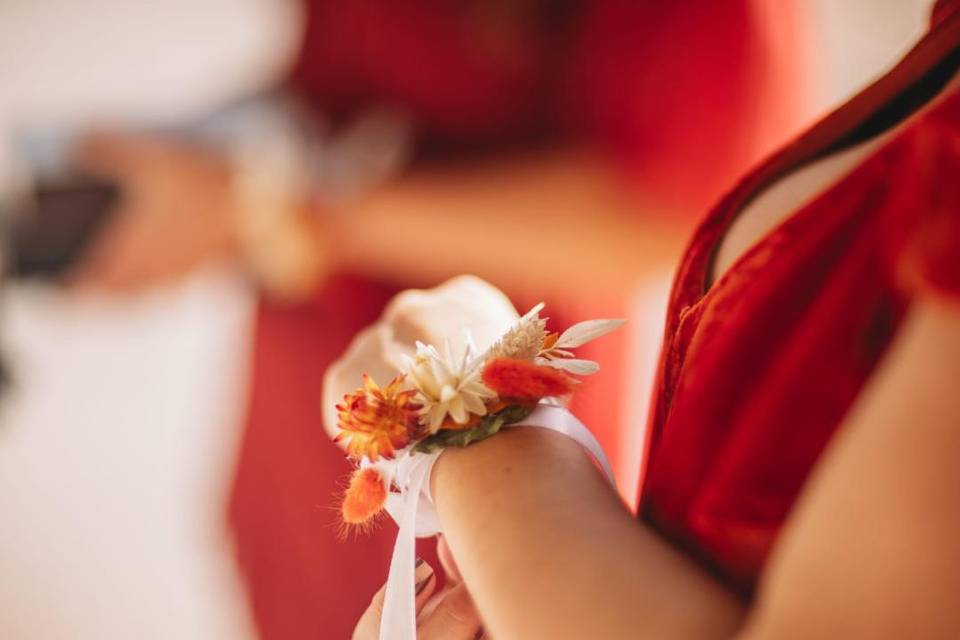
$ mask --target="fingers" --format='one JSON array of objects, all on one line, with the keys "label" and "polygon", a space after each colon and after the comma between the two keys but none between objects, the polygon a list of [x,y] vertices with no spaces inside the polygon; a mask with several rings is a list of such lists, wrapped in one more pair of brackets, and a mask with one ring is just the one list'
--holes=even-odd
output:
[{"label": "fingers", "polygon": [[458,583],[464,581],[447,542],[443,535],[437,535],[437,554],[449,582],[454,582]]},{"label": "fingers", "polygon": [[428,563],[418,558],[415,573],[415,578],[416,612],[419,614],[429,600],[436,588],[437,582],[437,577],[433,568]]},{"label": "fingers", "polygon": [[[415,575],[416,610],[418,614],[418,640],[474,640],[481,631],[480,617],[464,584],[459,583],[432,598],[438,582],[433,568],[425,562],[418,560]],[[352,640],[376,640],[379,636],[380,622],[383,610],[386,585],[377,592],[355,628]]]},{"label": "fingers", "polygon": [[111,220],[92,241],[81,261],[70,274],[68,284],[75,290],[99,289],[118,293],[139,290],[175,279],[185,268],[170,251],[170,243],[164,241],[163,231],[155,223],[133,215],[118,215]]},{"label": "fingers", "polygon": [[223,159],[208,151],[175,140],[158,137],[123,135],[94,135],[87,138],[78,150],[78,163],[89,171],[109,177],[120,186],[122,197],[115,213],[93,241],[72,275],[74,288],[97,288],[119,292],[135,291],[176,282],[203,265],[234,256],[237,250],[235,203],[230,192],[230,172]]},{"label": "fingers", "polygon": [[464,583],[459,583],[436,598],[425,608],[418,621],[418,640],[475,640],[482,626],[478,613]]},{"label": "fingers", "polygon": [[448,339],[455,358],[461,357],[469,343],[464,331],[469,329],[470,339],[481,351],[485,349],[514,324],[518,316],[508,299],[492,286],[476,278],[463,276],[429,290],[408,290],[395,297],[386,307],[380,321],[385,328],[385,355],[395,367],[401,364],[400,354],[412,355],[412,345],[418,340],[442,349]]},{"label": "fingers", "polygon": [[104,131],[89,134],[80,141],[75,153],[75,159],[82,167],[99,174],[121,177],[129,175],[136,175],[155,170],[157,166],[179,161],[187,152],[180,142],[157,135]]},{"label": "fingers", "polygon": [[[370,604],[357,624],[353,636],[353,640],[376,640],[379,636],[380,621],[383,609],[386,586],[385,584],[374,596]],[[436,589],[437,579],[434,569],[425,561],[418,559],[414,577],[415,581],[416,609],[418,614],[422,611]]]},{"label": "fingers", "polygon": [[96,173],[112,176],[121,176],[140,169],[144,163],[145,159],[152,160],[161,146],[159,141],[143,136],[112,132],[101,132],[88,135],[82,139],[75,153],[75,160],[83,167]]}]

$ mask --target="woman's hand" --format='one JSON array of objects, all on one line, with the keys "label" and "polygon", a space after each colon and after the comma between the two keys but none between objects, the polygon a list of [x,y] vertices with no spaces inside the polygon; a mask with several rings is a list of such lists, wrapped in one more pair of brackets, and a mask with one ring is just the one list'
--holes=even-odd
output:
[{"label": "woman's hand", "polygon": [[[415,582],[418,640],[473,640],[483,636],[480,618],[468,591],[460,576],[444,539],[440,537],[438,544],[438,553],[447,577],[447,583],[442,591],[436,592],[437,580],[433,567],[419,559],[415,574]],[[356,626],[353,636],[353,640],[376,640],[379,636],[379,629],[385,593],[385,585],[375,595],[371,603]]]},{"label": "woman's hand", "polygon": [[80,151],[78,162],[85,170],[118,182],[122,192],[120,209],[96,239],[71,279],[78,287],[97,287],[117,291],[136,290],[177,280],[206,263],[233,256],[236,250],[235,218],[230,191],[230,173],[225,160],[203,150],[157,137],[122,135],[90,136]]}]

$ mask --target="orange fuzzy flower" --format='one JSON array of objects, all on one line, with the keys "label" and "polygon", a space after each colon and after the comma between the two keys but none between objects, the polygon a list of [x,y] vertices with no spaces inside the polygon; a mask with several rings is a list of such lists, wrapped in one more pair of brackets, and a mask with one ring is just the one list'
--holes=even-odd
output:
[{"label": "orange fuzzy flower", "polygon": [[377,515],[382,512],[387,498],[387,488],[385,480],[375,468],[357,469],[352,476],[343,496],[341,504],[341,516],[344,527],[344,534],[351,527],[363,528],[370,525]]},{"label": "orange fuzzy flower", "polygon": [[344,397],[343,404],[337,405],[338,415],[338,426],[341,430],[334,441],[346,441],[347,455],[357,458],[366,456],[375,463],[381,457],[392,458],[396,449],[405,447],[420,432],[419,413],[422,406],[414,401],[416,390],[401,390],[405,376],[399,376],[382,389],[365,373],[362,387]]},{"label": "orange fuzzy flower", "polygon": [[499,356],[487,362],[482,373],[482,379],[485,384],[497,393],[500,397],[533,402],[545,397],[566,395],[572,391],[573,385],[571,379],[564,373],[552,367],[538,365],[528,361]]}]

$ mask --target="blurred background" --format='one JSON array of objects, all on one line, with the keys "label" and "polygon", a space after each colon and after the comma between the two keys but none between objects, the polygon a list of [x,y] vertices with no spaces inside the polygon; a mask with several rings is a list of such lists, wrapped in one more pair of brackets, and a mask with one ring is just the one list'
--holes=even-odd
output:
[{"label": "blurred background", "polygon": [[5,375],[0,414],[0,636],[6,638],[339,638],[346,634],[386,570],[391,531],[345,543],[336,542],[329,505],[346,465],[324,435],[319,420],[320,381],[325,367],[398,289],[434,285],[458,273],[476,273],[508,292],[520,309],[544,299],[559,327],[585,317],[626,316],[629,328],[586,354],[605,368],[578,393],[576,410],[597,432],[615,465],[621,494],[632,505],[637,490],[647,402],[670,278],[687,233],[742,172],[892,64],[926,28],[927,0],[516,1],[391,3],[384,1],[178,0],[0,0],[0,205],[5,272],[0,298],[0,342]]}]

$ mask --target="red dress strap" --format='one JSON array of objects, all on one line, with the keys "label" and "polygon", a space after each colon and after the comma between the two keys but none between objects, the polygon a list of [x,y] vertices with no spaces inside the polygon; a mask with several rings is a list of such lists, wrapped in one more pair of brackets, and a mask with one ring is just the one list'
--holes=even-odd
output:
[{"label": "red dress strap", "polygon": [[900,286],[909,293],[950,299],[954,304],[960,304],[960,185],[954,180],[944,180],[943,176],[960,176],[960,90],[956,92],[929,117],[931,126],[916,136],[914,143],[914,163],[916,169],[911,177],[914,183],[908,187],[911,192],[925,194],[926,204],[922,211],[912,211],[910,216],[904,216],[902,236],[905,240],[893,258]]}]

